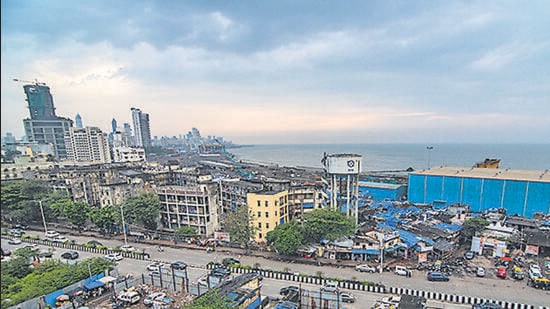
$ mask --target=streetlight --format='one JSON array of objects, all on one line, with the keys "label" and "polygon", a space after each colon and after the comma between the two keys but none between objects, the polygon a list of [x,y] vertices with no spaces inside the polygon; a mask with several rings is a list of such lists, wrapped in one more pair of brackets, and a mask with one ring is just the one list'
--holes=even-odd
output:
[{"label": "streetlight", "polygon": [[432,151],[434,147],[432,146],[427,146],[426,148],[428,152],[428,168],[429,170],[431,166],[430,165],[431,151]]},{"label": "streetlight", "polygon": [[127,245],[127,240],[126,229],[124,217],[122,204],[120,207],[122,219],[122,223],[124,238],[124,244]]},{"label": "streetlight", "polygon": [[381,275],[383,272],[383,262],[384,244],[384,236],[382,233],[382,236],[380,238],[380,271]]},{"label": "streetlight", "polygon": [[34,202],[38,202],[40,207],[42,219],[43,219],[43,223],[45,231],[45,233],[49,232],[47,230],[47,226],[44,213],[43,209],[42,200],[33,200]]}]

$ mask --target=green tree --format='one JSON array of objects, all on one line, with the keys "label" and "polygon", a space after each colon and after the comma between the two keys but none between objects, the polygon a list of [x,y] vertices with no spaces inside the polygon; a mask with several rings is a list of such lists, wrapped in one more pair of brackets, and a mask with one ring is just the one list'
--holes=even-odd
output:
[{"label": "green tree", "polygon": [[248,249],[250,240],[256,235],[257,227],[253,223],[254,217],[249,211],[247,206],[241,206],[232,211],[226,214],[224,220],[224,225],[225,231],[229,233],[231,242],[241,245]]},{"label": "green tree", "polygon": [[188,226],[183,226],[175,230],[175,234],[178,236],[185,237],[193,237],[197,236],[197,233],[196,228]]},{"label": "green tree", "polygon": [[184,308],[189,309],[210,309],[214,308],[219,309],[229,309],[235,307],[232,306],[229,298],[225,295],[220,294],[219,289],[212,289],[195,299],[191,304],[184,306]]},{"label": "green tree", "polygon": [[149,193],[145,193],[138,196],[128,198],[123,204],[124,218],[127,224],[137,224],[141,225],[147,229],[156,230],[161,208],[160,200],[156,194]]},{"label": "green tree", "polygon": [[489,223],[488,221],[482,218],[469,218],[464,221],[463,225],[463,229],[461,233],[461,235],[465,241],[470,241],[473,236],[477,236],[481,234],[481,233]]},{"label": "green tree", "polygon": [[305,240],[302,227],[294,220],[278,226],[273,230],[267,233],[266,238],[267,243],[274,246],[278,253],[286,255],[292,255],[296,253],[297,248],[301,245],[305,243]]},{"label": "green tree", "polygon": [[344,213],[337,210],[329,209],[316,209],[311,212],[305,214],[304,217],[303,229],[306,240],[312,242],[319,242],[322,238],[328,240],[332,241],[344,236],[346,236],[354,233],[356,229],[355,221],[353,217],[347,217]]},{"label": "green tree", "polygon": [[120,215],[116,206],[111,205],[100,208],[93,208],[89,213],[89,217],[91,222],[97,227],[103,231],[112,229],[114,225],[118,222]]}]

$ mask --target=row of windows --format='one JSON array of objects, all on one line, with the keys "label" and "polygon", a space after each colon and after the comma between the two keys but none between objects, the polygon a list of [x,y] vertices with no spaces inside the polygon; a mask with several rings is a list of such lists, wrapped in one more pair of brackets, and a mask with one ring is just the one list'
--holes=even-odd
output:
[{"label": "row of windows", "polygon": [[[265,224],[265,228],[268,229],[270,228],[269,222],[266,222]],[[260,228],[261,230],[262,226],[262,222],[258,222],[258,228]],[[261,236],[260,237],[261,239]]]},{"label": "row of windows", "polygon": [[[263,212],[259,211],[257,213],[257,218],[261,218],[262,217],[262,213]],[[265,214],[265,218],[269,218],[269,212],[266,211]],[[274,215],[277,216],[277,211],[276,212],[275,210]]]}]

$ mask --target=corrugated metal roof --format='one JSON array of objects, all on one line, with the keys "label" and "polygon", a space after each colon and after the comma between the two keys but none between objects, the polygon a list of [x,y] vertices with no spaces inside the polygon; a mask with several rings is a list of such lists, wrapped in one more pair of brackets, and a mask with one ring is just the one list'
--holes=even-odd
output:
[{"label": "corrugated metal roof", "polygon": [[543,171],[535,170],[525,170],[503,169],[482,168],[464,167],[457,167],[441,166],[439,167],[434,167],[428,170],[421,170],[409,173],[412,175],[421,175],[444,176],[479,178],[491,179],[510,180],[516,180],[538,182],[550,182],[550,171],[548,170]]},{"label": "corrugated metal roof", "polygon": [[401,188],[399,187],[403,187],[403,185],[394,184],[386,183],[373,182],[359,181],[359,183],[358,181],[359,187],[367,187],[384,189],[395,190]]}]

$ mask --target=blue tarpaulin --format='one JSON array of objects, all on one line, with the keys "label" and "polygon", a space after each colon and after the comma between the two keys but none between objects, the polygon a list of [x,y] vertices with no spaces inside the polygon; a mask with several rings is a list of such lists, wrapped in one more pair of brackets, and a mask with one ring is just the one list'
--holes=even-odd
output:
[{"label": "blue tarpaulin", "polygon": [[442,222],[433,226],[434,228],[442,230],[448,232],[453,233],[462,230],[463,228],[462,226],[455,224],[450,224]]},{"label": "blue tarpaulin", "polygon": [[87,290],[92,290],[96,288],[104,286],[104,283],[100,281],[96,280],[97,281],[94,281],[87,283],[84,284],[84,289]]},{"label": "blue tarpaulin", "polygon": [[372,249],[352,249],[352,253],[355,254],[365,254],[374,255],[378,255],[380,254],[380,250]]}]

